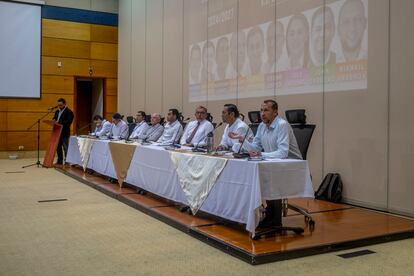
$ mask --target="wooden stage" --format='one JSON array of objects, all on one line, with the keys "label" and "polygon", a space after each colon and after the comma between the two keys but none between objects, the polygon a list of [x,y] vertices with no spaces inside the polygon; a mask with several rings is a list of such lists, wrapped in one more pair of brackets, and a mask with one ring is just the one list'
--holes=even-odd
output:
[{"label": "wooden stage", "polygon": [[231,222],[200,212],[195,216],[178,211],[181,206],[169,201],[148,193],[144,195],[138,194],[135,187],[124,184],[125,188],[120,188],[117,183],[111,183],[108,178],[94,173],[86,173],[78,166],[58,168],[58,170],[128,205],[168,224],[227,253],[237,257],[253,265],[317,254],[395,240],[414,237],[414,220],[403,218],[388,214],[343,204],[338,204],[312,199],[290,199],[289,202],[303,207],[311,213],[316,224],[312,232],[307,226],[303,216],[292,211],[283,219],[283,226],[301,226],[305,228],[305,232],[299,235],[289,232],[281,235],[265,237],[255,241],[250,238],[249,233],[244,230],[244,225]]}]

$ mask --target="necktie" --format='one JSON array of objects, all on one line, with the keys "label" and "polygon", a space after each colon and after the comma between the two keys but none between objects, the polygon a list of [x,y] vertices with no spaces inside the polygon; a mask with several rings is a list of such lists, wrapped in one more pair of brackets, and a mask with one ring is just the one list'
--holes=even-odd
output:
[{"label": "necktie", "polygon": [[197,122],[197,125],[194,129],[190,136],[186,139],[186,143],[189,144],[190,144],[196,133],[200,125],[200,122]]}]

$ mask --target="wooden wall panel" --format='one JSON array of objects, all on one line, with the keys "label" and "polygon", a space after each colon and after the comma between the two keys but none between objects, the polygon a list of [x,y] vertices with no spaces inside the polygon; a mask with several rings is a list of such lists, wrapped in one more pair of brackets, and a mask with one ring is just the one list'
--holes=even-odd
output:
[{"label": "wooden wall panel", "polygon": [[60,76],[42,75],[42,94],[74,94],[74,77],[70,76]]},{"label": "wooden wall panel", "polygon": [[55,20],[47,19],[42,19],[42,36],[45,37],[63,38],[65,39],[82,40],[89,41],[91,37],[91,25],[89,24],[72,22]]},{"label": "wooden wall panel", "polygon": [[32,100],[16,99],[10,99],[8,102],[8,112],[17,112],[15,111],[24,112],[30,111],[37,112],[46,112],[48,107],[56,106],[57,102],[57,99],[61,97],[65,98],[70,109],[73,105],[73,97],[65,95],[46,94],[42,95],[41,99]]},{"label": "wooden wall panel", "polygon": [[110,26],[94,25],[92,24],[90,28],[90,40],[94,42],[119,43],[118,42],[118,29],[119,28]]},{"label": "wooden wall panel", "polygon": [[8,150],[7,145],[7,135],[6,133],[8,132],[1,132],[0,130],[0,151],[3,151]]},{"label": "wooden wall panel", "polygon": [[50,38],[44,37],[42,40],[42,55],[46,56],[67,57],[89,59],[91,52],[91,47],[90,43],[86,41],[70,40],[66,39]]},{"label": "wooden wall panel", "polygon": [[117,59],[118,49],[117,44],[105,43],[96,42],[92,42],[91,44],[90,42],[90,58],[93,59],[100,60],[104,60],[117,61]]},{"label": "wooden wall panel", "polygon": [[110,95],[115,96],[117,95],[117,79],[113,79],[110,78],[106,79],[106,92],[105,90],[106,95]]},{"label": "wooden wall panel", "polygon": [[105,107],[104,106],[105,113],[112,113],[110,114],[117,112],[117,96],[110,96],[106,95],[104,103]]},{"label": "wooden wall panel", "polygon": [[6,99],[0,99],[0,111],[7,111],[8,107],[8,100]]},{"label": "wooden wall panel", "polygon": [[[27,131],[29,127],[37,121],[37,119],[44,115],[42,114],[44,113],[24,112],[8,112],[7,129],[9,131]],[[41,122],[40,125],[40,129],[43,130],[47,130],[51,131],[51,126]],[[43,120],[48,119],[52,119],[54,113],[49,114],[51,115],[46,116]],[[37,126],[35,126],[30,130],[33,131],[37,131]]]},{"label": "wooden wall panel", "polygon": [[[90,64],[89,60],[83,59],[66,58],[56,57],[42,57],[42,74],[58,75],[77,76],[89,76],[89,68]],[[61,62],[62,66],[58,68],[58,62]]]},{"label": "wooden wall panel", "polygon": [[[8,112],[4,111],[5,112],[0,112],[0,131],[6,131],[7,129],[8,119],[7,121],[8,116]],[[0,135],[1,137],[1,133]]]},{"label": "wooden wall panel", "polygon": [[[7,135],[7,150],[9,150],[16,151],[20,145],[24,145],[24,150],[36,150],[37,148],[37,132],[33,131],[31,132],[8,132]],[[50,138],[51,132],[52,131],[41,131],[40,136],[40,147],[41,149],[45,149],[48,142]]]},{"label": "wooden wall panel", "polygon": [[117,76],[117,62],[111,61],[91,60],[90,64],[93,71],[93,76],[96,77],[101,77],[116,78]]}]

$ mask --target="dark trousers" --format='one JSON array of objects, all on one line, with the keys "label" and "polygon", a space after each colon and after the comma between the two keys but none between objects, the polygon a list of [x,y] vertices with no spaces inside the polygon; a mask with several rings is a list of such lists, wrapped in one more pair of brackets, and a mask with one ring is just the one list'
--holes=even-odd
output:
[{"label": "dark trousers", "polygon": [[[63,164],[63,161],[67,159],[66,158],[68,150],[69,136],[61,136],[57,147],[57,154],[58,158],[57,163],[59,164]],[[63,154],[64,151],[64,156]],[[63,147],[63,151],[62,149]]]}]

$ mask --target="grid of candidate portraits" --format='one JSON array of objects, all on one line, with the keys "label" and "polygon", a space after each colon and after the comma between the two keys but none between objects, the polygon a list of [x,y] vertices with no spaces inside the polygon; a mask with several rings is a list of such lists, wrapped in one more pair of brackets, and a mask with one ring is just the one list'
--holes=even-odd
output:
[{"label": "grid of candidate portraits", "polygon": [[339,0],[323,6],[316,7],[272,21],[263,23],[204,41],[189,45],[189,101],[194,102],[206,100],[216,100],[253,97],[339,91],[360,90],[367,89],[368,49],[368,0]]}]

